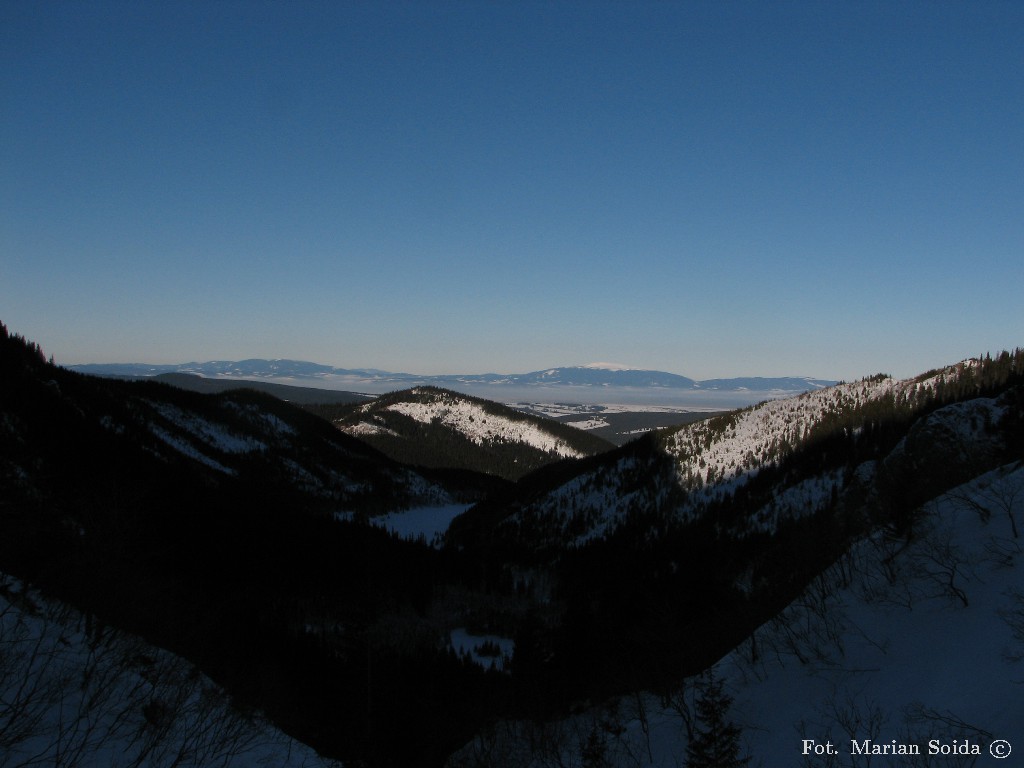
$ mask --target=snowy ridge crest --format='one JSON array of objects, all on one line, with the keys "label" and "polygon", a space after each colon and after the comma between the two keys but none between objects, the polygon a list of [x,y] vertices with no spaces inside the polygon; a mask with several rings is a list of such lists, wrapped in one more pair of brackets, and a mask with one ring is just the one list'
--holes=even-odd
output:
[{"label": "snowy ridge crest", "polygon": [[807,437],[811,429],[831,415],[851,411],[871,401],[893,395],[905,389],[926,386],[912,380],[900,381],[887,377],[875,377],[848,384],[841,384],[786,399],[769,401],[721,418],[693,424],[679,430],[668,442],[666,450],[678,458],[681,482],[688,486],[702,486],[755,471],[759,467],[772,464]]},{"label": "snowy ridge crest", "polygon": [[494,442],[523,443],[543,451],[555,454],[564,458],[575,458],[584,455],[533,423],[523,420],[515,420],[491,413],[478,404],[467,400],[438,395],[425,402],[401,402],[388,405],[387,410],[402,414],[422,423],[438,422],[459,432],[478,445]]},{"label": "snowy ridge crest", "polygon": [[[681,523],[699,518],[706,505],[733,494],[755,476],[796,451],[823,423],[853,424],[842,429],[857,434],[869,405],[885,402],[890,404],[924,401],[941,383],[955,380],[971,367],[963,363],[923,376],[901,381],[881,374],[779,400],[770,400],[726,415],[683,426],[659,436],[655,449],[586,471],[513,512],[501,525],[541,544],[579,546],[615,532],[631,515],[652,513]],[[779,493],[778,497],[732,532],[737,536],[772,532],[781,522],[813,514],[828,505],[843,488],[843,473],[837,471],[800,481]],[[996,421],[1000,415],[991,403],[984,421]],[[966,409],[958,406],[945,418],[952,419]],[[958,423],[947,429],[966,429]]]}]

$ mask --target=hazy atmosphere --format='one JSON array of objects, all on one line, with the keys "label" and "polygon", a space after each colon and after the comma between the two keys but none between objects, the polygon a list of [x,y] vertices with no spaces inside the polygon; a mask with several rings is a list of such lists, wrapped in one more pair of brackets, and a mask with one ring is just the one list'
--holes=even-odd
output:
[{"label": "hazy atmosphere", "polygon": [[854,378],[879,371],[905,376],[984,352],[1016,347],[1024,337],[1020,287],[1024,282],[1024,55],[1024,5],[1015,2],[793,3],[119,3],[7,2],[0,5],[0,302],[8,327],[37,341],[62,364],[289,357],[340,366],[419,372],[511,372],[604,361],[703,378],[746,375]]}]

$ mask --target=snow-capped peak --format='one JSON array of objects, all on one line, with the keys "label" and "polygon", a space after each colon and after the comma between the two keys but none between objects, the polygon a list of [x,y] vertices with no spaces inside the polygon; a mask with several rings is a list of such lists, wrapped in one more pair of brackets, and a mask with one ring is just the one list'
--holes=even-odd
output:
[{"label": "snow-capped peak", "polygon": [[616,363],[608,362],[594,362],[579,367],[590,369],[615,371],[636,370],[632,367]]}]

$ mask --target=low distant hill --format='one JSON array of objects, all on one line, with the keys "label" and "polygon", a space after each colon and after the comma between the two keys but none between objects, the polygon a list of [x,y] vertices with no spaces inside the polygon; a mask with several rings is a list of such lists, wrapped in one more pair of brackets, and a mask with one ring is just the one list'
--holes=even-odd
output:
[{"label": "low distant hill", "polygon": [[769,391],[801,392],[817,390],[835,385],[836,381],[809,378],[805,377],[738,377],[703,380],[698,383],[699,389],[710,390],[725,390],[729,391],[746,390],[761,392]]},{"label": "low distant hill", "polygon": [[302,405],[315,403],[320,404],[341,404],[362,403],[372,399],[373,395],[345,391],[296,386],[266,381],[208,378],[189,373],[167,372],[152,376],[153,379],[179,388],[202,393],[220,393],[240,389],[248,389],[266,393],[283,400]]},{"label": "low distant hill", "polygon": [[580,386],[662,388],[691,389],[697,387],[697,382],[687,377],[662,371],[590,366],[559,367],[519,374],[448,375],[433,377],[438,381],[451,383],[532,386]]}]

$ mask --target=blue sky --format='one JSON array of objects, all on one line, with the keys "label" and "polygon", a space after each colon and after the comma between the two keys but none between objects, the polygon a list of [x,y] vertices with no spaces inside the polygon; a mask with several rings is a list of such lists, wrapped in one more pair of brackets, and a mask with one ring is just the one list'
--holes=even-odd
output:
[{"label": "blue sky", "polygon": [[1024,8],[1020,2],[302,3],[41,3],[13,0],[0,6],[0,319],[66,364],[289,357],[336,365],[429,373],[516,372],[602,360],[693,376],[800,375],[850,379],[880,371],[909,375],[974,354],[1024,345]]}]

